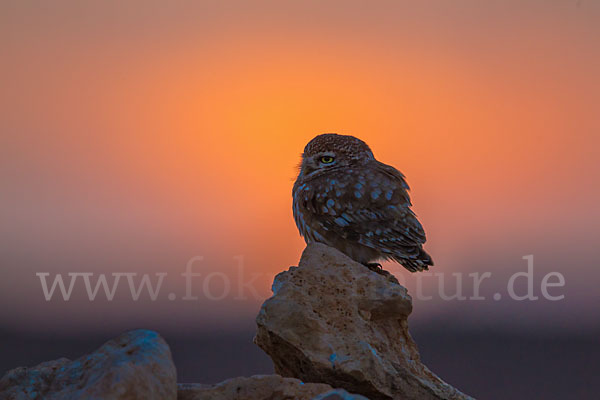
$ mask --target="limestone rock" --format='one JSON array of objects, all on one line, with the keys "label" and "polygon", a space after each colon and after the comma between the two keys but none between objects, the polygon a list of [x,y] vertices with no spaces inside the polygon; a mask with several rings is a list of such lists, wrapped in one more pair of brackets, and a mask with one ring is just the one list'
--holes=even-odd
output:
[{"label": "limestone rock", "polygon": [[313,400],[370,400],[365,397],[360,395],[351,394],[346,391],[342,389],[335,389],[328,392],[322,394],[314,398]]},{"label": "limestone rock", "polygon": [[278,375],[258,375],[250,377],[240,377],[229,379],[225,381],[214,385],[194,384],[179,384],[178,395],[177,400],[297,400],[308,400],[312,399],[319,394],[331,391],[331,386],[320,383],[304,383],[297,379],[291,378],[284,378]]},{"label": "limestone rock", "polygon": [[97,350],[74,361],[63,358],[43,363],[31,368],[20,367],[7,372],[0,380],[0,400],[18,400],[41,399],[50,400],[89,399],[134,400],[140,399],[151,400],[175,400],[177,395],[176,372],[168,345],[156,332],[145,330],[138,330],[125,333],[115,339],[108,341]]},{"label": "limestone rock", "polygon": [[306,248],[298,266],[276,275],[273,285],[273,296],[264,303],[256,319],[258,327],[255,342],[272,358],[276,373],[308,382],[321,382],[365,396],[372,400],[383,399],[470,399],[466,395],[444,382],[421,363],[417,347],[408,331],[407,318],[412,309],[412,301],[405,288],[394,282],[393,278],[372,271],[336,250],[323,244],[313,243]]}]

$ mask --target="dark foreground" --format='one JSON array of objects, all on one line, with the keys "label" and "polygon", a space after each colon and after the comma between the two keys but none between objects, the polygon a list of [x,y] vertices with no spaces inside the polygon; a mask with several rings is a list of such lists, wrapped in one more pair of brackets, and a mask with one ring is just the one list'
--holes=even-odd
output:
[{"label": "dark foreground", "polygon": [[[583,335],[559,336],[532,334],[515,335],[484,332],[444,332],[440,329],[413,330],[413,336],[418,344],[424,363],[444,380],[474,397],[484,399],[529,399],[533,398],[556,399],[572,398],[583,399],[595,399],[600,389],[600,331]],[[236,376],[269,373],[273,372],[271,361],[252,341],[254,331],[235,332],[214,334],[163,335],[170,345],[178,372],[178,382],[212,383]],[[42,337],[0,331],[0,376],[9,369],[19,366],[31,366],[43,361],[64,357],[75,358],[98,347],[112,336],[108,335],[93,337],[48,336]]]}]

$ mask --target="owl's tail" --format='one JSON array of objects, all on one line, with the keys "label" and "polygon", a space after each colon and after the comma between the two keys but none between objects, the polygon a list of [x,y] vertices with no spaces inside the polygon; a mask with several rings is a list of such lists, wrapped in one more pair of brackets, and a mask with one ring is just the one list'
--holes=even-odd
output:
[{"label": "owl's tail", "polygon": [[433,266],[434,263],[430,255],[421,247],[418,248],[418,253],[416,256],[408,258],[397,258],[396,261],[398,262],[408,270],[411,272],[418,272],[429,269],[429,266]]}]

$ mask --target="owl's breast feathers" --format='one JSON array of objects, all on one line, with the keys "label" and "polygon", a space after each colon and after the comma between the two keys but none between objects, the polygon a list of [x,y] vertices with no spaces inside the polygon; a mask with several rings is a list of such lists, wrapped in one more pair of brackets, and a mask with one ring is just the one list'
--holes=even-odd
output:
[{"label": "owl's breast feathers", "polygon": [[340,249],[352,244],[370,249],[372,254],[377,254],[376,258],[393,259],[412,271],[425,269],[434,263],[421,247],[426,240],[423,228],[410,208],[411,204],[408,192],[409,188],[402,174],[392,167],[374,160],[361,168],[336,169],[310,179],[297,179],[293,191],[293,212],[298,229],[308,242],[318,241]]}]

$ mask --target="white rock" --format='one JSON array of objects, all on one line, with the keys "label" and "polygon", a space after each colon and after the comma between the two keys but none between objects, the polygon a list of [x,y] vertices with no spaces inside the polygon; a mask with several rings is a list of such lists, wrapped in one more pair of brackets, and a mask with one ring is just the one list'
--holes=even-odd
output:
[{"label": "white rock", "polygon": [[168,345],[156,332],[145,330],[138,330],[125,333],[115,339],[109,341],[94,352],[73,361],[64,358],[43,363],[31,368],[21,367],[7,372],[0,380],[0,400],[27,400],[31,399],[60,400],[78,399],[83,400],[100,399],[123,400],[175,400],[177,395],[176,372]]},{"label": "white rock", "polygon": [[366,396],[371,399],[470,399],[466,395],[444,382],[421,363],[417,347],[408,331],[407,318],[412,309],[412,301],[405,288],[398,284],[394,277],[381,275],[352,260],[337,250],[316,242],[305,249],[299,265],[277,275],[273,283],[274,295],[264,303],[257,317],[258,331],[254,341],[272,358],[277,373],[283,376],[298,378],[306,382],[320,382]]},{"label": "white rock", "polygon": [[314,398],[317,394],[328,392],[332,389],[330,385],[319,383],[304,383],[298,379],[290,378],[284,378],[278,375],[259,375],[250,377],[240,377],[229,379],[225,381],[214,385],[194,384],[179,384],[178,400],[309,400]]}]

